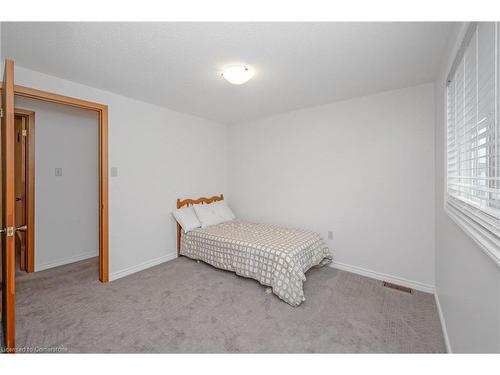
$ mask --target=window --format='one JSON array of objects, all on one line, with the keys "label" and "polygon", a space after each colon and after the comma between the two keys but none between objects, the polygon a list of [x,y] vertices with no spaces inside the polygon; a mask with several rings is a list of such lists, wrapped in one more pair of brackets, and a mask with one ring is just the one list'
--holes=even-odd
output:
[{"label": "window", "polygon": [[499,66],[498,51],[499,47],[497,23],[477,23],[470,27],[448,77],[447,88],[447,192],[446,206],[451,215],[496,261],[500,262],[500,130],[498,124],[498,106]]}]

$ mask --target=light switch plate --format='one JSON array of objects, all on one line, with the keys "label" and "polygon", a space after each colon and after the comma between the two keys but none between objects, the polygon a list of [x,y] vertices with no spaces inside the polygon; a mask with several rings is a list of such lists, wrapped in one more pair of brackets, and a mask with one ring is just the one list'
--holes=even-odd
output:
[{"label": "light switch plate", "polygon": [[333,240],[333,231],[328,231],[328,240]]},{"label": "light switch plate", "polygon": [[55,176],[59,177],[63,175],[63,169],[59,167],[57,168],[55,168]]},{"label": "light switch plate", "polygon": [[110,171],[111,177],[117,177],[118,175],[118,168],[116,167],[112,167]]}]

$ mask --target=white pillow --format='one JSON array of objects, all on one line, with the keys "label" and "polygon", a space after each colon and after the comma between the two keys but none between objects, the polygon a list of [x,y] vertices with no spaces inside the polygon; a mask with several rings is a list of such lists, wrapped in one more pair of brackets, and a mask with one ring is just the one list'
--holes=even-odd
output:
[{"label": "white pillow", "polygon": [[231,209],[223,199],[222,201],[218,201],[211,204],[216,213],[221,217],[224,222],[226,221],[230,221],[236,219],[236,217]]},{"label": "white pillow", "polygon": [[178,209],[172,212],[173,215],[184,231],[186,233],[191,230],[197,228],[201,227],[201,223],[196,214],[192,206],[182,208]]},{"label": "white pillow", "polygon": [[209,226],[218,224],[224,221],[217,213],[214,209],[213,204],[199,204],[194,206],[194,210],[198,218],[201,223],[201,228],[205,228]]}]

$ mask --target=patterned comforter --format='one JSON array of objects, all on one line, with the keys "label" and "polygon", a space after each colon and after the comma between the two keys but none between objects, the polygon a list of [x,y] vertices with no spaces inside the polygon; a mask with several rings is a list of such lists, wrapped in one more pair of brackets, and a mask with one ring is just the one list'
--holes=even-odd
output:
[{"label": "patterned comforter", "polygon": [[264,285],[272,287],[273,293],[292,306],[299,306],[305,299],[303,289],[303,283],[306,279],[305,272],[313,266],[326,264],[332,261],[330,250],[318,234],[311,231],[299,229],[291,229],[273,225],[252,223],[238,220],[234,220],[205,228],[194,229],[182,235],[180,254],[193,259],[201,260],[218,268],[235,272],[239,275],[255,279]]}]

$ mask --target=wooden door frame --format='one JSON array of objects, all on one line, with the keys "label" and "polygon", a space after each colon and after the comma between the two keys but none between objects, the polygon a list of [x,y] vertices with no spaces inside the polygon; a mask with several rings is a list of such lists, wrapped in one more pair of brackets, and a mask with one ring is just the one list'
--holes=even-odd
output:
[{"label": "wooden door frame", "polygon": [[26,199],[25,203],[26,213],[26,223],[29,229],[27,232],[26,245],[27,256],[26,269],[27,272],[34,272],[35,248],[35,112],[19,108],[15,108],[14,112],[15,116],[20,116],[25,118],[27,122],[26,162]]},{"label": "wooden door frame", "polygon": [[[23,86],[14,85],[14,95],[44,101],[95,111],[98,113],[99,138],[99,243],[99,280],[104,283],[109,282],[109,204],[108,181],[108,106],[103,104],[97,103],[62,95]],[[0,83],[0,90],[4,84]]]}]

